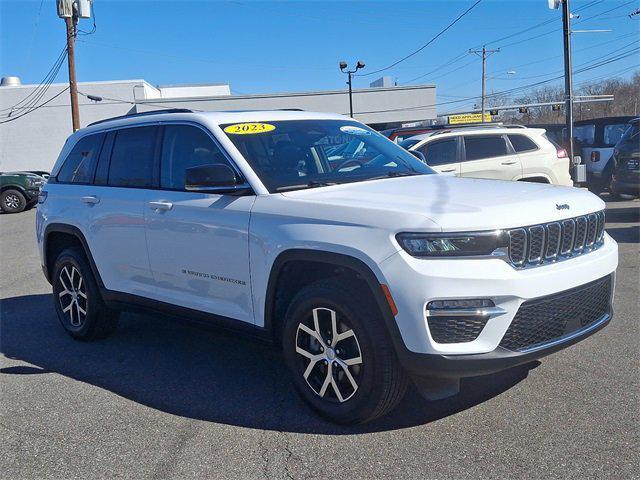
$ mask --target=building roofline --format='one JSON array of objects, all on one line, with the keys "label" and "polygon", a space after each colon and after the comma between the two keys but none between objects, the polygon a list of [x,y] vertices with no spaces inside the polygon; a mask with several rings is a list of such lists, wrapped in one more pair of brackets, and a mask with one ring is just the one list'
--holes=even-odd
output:
[{"label": "building roofline", "polygon": [[[77,82],[78,86],[85,85],[98,85],[121,84],[145,84],[153,88],[158,88],[143,79],[130,79],[128,80],[119,80],[97,81]],[[21,84],[19,85],[9,85],[0,87],[0,89],[15,88],[29,87],[33,88],[38,86],[40,84]],[[62,83],[53,83],[49,85],[52,87],[64,87],[68,86],[68,82]]]},{"label": "building roofline", "polygon": [[[268,93],[241,95],[232,95],[204,97],[200,96],[194,97],[162,98],[162,102],[183,102],[194,101],[217,100],[234,100],[289,97],[298,97],[346,94],[347,90],[323,90],[321,91],[298,92],[278,93]],[[408,90],[435,89],[437,87],[433,84],[421,84],[423,85],[405,86],[381,87],[377,87],[358,89],[354,89],[352,93],[367,93],[391,91]],[[147,103],[152,103],[157,102],[157,99],[144,99],[137,102],[142,104]]]}]

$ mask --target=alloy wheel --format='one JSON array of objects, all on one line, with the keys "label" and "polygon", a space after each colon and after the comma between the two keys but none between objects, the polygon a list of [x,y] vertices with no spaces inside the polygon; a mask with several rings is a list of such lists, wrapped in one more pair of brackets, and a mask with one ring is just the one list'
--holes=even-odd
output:
[{"label": "alloy wheel", "polygon": [[59,301],[63,313],[72,326],[76,328],[82,326],[86,318],[86,314],[88,303],[88,299],[84,281],[81,274],[75,266],[68,264],[62,268],[59,275],[59,279],[62,289],[59,293]]},{"label": "alloy wheel", "polygon": [[9,194],[5,196],[5,206],[10,209],[14,209],[19,208],[20,204],[20,200],[17,195],[13,194]]},{"label": "alloy wheel", "polygon": [[313,308],[311,316],[298,325],[296,335],[296,351],[300,356],[300,372],[308,385],[316,394],[322,398],[335,403],[343,403],[350,399],[357,392],[363,369],[363,363],[362,354],[357,337],[345,319],[340,318],[337,312],[330,308]]}]

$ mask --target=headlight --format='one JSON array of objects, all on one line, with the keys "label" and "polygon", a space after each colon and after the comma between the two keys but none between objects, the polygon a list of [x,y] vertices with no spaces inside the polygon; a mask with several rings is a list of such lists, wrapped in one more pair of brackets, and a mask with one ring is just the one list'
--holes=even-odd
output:
[{"label": "headlight", "polygon": [[397,240],[404,250],[413,256],[424,257],[488,256],[494,253],[497,249],[508,246],[508,238],[505,232],[499,230],[488,232],[458,233],[401,233],[396,235]]},{"label": "headlight", "polygon": [[42,186],[44,182],[41,180],[33,178],[28,178],[27,180],[30,188],[38,188]]}]

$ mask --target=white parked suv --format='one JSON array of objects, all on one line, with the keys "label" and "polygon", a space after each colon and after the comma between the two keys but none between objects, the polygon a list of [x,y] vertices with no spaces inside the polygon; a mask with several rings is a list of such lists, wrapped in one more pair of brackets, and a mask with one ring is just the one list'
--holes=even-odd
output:
[{"label": "white parked suv", "polygon": [[403,141],[400,145],[414,152],[420,152],[424,157],[427,164],[440,173],[445,173],[465,177],[536,182],[567,186],[574,186],[569,172],[570,168],[568,155],[564,149],[553,144],[547,137],[544,129],[528,128],[519,126],[505,127],[479,127],[439,130],[415,136]]},{"label": "white parked suv", "polygon": [[340,115],[291,111],[207,113],[181,110],[144,113],[98,122],[73,134],[67,141],[40,196],[37,217],[37,237],[44,273],[53,286],[54,302],[61,324],[72,337],[83,340],[103,337],[116,327],[119,310],[136,307],[219,323],[271,339],[281,347],[297,391],[312,408],[338,423],[360,423],[384,414],[396,405],[411,380],[428,399],[455,394],[461,377],[485,374],[532,361],[583,339],[609,323],[618,245],[604,231],[604,203],[586,190],[536,184],[457,178],[438,174],[402,148],[362,124]]}]

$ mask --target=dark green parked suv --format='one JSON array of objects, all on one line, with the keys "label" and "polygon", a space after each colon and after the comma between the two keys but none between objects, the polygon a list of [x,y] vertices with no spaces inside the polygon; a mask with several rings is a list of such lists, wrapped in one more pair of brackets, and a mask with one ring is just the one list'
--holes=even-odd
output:
[{"label": "dark green parked suv", "polygon": [[17,213],[34,206],[37,203],[39,191],[46,181],[42,176],[28,172],[0,172],[0,207],[4,213]]}]

